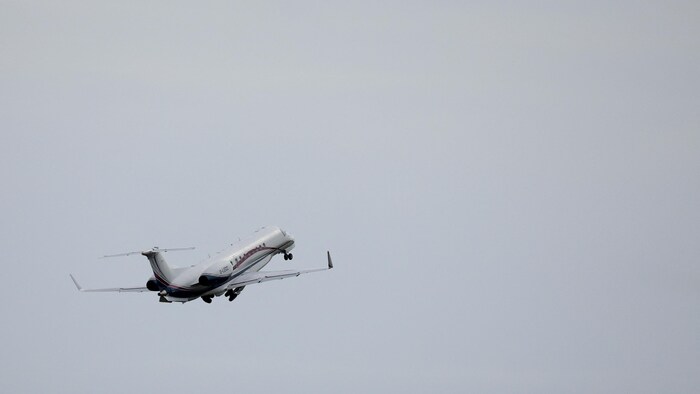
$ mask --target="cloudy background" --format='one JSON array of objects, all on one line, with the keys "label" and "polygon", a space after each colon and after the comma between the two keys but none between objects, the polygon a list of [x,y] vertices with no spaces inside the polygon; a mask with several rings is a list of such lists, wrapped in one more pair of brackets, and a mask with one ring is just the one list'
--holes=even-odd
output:
[{"label": "cloudy background", "polygon": [[[0,392],[154,392],[439,393],[692,393],[700,387],[700,8],[694,1],[546,2],[382,2],[0,1],[0,261],[4,286],[0,306]],[[266,223],[282,226],[298,239],[293,263],[276,258],[267,269],[323,267],[329,249],[337,266],[333,271],[248,287],[235,302],[160,304],[154,294],[80,294],[67,276],[70,271],[87,287],[143,285],[151,272],[142,256],[100,261],[99,255],[149,248],[197,245],[197,251],[166,255],[175,266],[195,263]]]}]

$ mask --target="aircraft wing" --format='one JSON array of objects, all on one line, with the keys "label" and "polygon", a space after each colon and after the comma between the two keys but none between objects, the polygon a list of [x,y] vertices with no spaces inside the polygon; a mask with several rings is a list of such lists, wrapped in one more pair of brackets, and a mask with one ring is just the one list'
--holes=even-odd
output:
[{"label": "aircraft wing", "polygon": [[75,278],[70,273],[70,276],[76,287],[79,291],[84,292],[143,292],[150,291],[145,287],[127,287],[111,288],[89,289],[82,288]]},{"label": "aircraft wing", "polygon": [[328,267],[324,268],[308,270],[295,270],[273,271],[264,271],[245,273],[232,280],[227,287],[231,288],[239,287],[252,284],[298,276],[303,274],[328,270],[333,268],[333,265],[329,251],[327,254],[328,263]]}]

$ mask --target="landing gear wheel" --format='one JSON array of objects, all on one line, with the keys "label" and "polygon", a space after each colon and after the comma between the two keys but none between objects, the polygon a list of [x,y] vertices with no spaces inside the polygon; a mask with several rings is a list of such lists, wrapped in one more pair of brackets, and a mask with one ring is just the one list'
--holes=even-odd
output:
[{"label": "landing gear wheel", "polygon": [[229,295],[229,301],[233,301],[243,290],[245,287],[246,286],[241,286],[229,291],[230,291]]},{"label": "landing gear wheel", "polygon": [[288,259],[291,260],[293,259],[293,254],[290,253],[288,256]]},{"label": "landing gear wheel", "polygon": [[287,260],[289,259],[289,255],[285,253],[283,257],[285,259],[283,260]]},{"label": "landing gear wheel", "polygon": [[202,297],[202,299],[205,303],[210,304],[212,301],[211,297]]}]

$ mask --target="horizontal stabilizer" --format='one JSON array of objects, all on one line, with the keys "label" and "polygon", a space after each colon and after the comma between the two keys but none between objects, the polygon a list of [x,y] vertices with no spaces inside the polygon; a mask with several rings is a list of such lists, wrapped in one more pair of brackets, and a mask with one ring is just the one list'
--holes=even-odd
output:
[{"label": "horizontal stabilizer", "polygon": [[163,252],[174,251],[179,251],[192,250],[196,248],[194,247],[172,248],[162,248],[154,247],[148,250],[142,251],[135,251],[123,253],[102,256],[102,258],[120,257],[133,255],[138,254],[145,255],[151,253]]}]

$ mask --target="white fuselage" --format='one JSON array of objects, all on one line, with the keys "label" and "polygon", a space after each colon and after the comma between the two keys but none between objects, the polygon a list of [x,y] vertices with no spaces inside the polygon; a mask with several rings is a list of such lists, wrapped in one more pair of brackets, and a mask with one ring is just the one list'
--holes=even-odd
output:
[{"label": "white fuselage", "polygon": [[163,256],[149,257],[159,289],[159,294],[169,301],[182,302],[191,300],[201,296],[208,297],[221,295],[230,287],[228,282],[245,273],[260,271],[276,254],[289,252],[295,246],[293,237],[278,227],[268,226],[258,230],[250,236],[234,243],[219,253],[198,264],[188,268],[175,268],[170,270],[169,275],[164,275],[162,269],[164,264],[157,264]]}]

